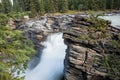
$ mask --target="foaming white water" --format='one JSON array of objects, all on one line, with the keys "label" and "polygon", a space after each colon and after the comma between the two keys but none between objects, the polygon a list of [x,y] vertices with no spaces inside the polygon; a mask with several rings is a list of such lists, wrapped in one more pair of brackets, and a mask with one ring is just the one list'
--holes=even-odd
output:
[{"label": "foaming white water", "polygon": [[64,43],[64,40],[62,38],[62,33],[55,33],[57,34],[53,34],[49,35],[46,41],[42,43],[45,47],[43,50],[40,61],[36,67],[34,69],[30,70],[28,68],[27,74],[26,72],[25,80],[60,80],[61,77],[63,73],[64,65],[64,59],[66,54],[65,51],[67,47]]},{"label": "foaming white water", "polygon": [[111,25],[116,27],[120,26],[120,14],[115,14],[117,15],[112,15],[104,16],[100,17],[106,20],[109,20],[113,23]]}]

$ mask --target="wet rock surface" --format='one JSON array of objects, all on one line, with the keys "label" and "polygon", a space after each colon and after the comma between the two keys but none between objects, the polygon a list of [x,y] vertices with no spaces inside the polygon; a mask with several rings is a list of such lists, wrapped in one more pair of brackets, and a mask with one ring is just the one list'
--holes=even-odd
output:
[{"label": "wet rock surface", "polygon": [[[45,40],[47,35],[51,33],[57,32],[64,31],[64,33],[63,38],[65,39],[65,43],[69,46],[68,47],[66,51],[65,66],[65,71],[64,76],[65,80],[111,80],[110,78],[106,77],[107,73],[107,71],[103,66],[101,63],[101,59],[105,56],[107,56],[109,52],[110,53],[114,52],[116,53],[120,53],[120,50],[115,46],[112,44],[112,40],[117,40],[118,38],[118,33],[120,33],[120,30],[111,26],[109,20],[107,24],[108,26],[108,27],[105,33],[104,32],[91,30],[88,28],[95,24],[92,22],[87,20],[88,15],[76,15],[78,16],[70,15],[62,15],[60,16],[50,16],[52,17],[43,16],[38,19],[31,19],[17,26],[17,29],[19,29],[23,31],[25,36],[29,37],[33,42],[35,44],[35,48],[37,52],[36,56],[39,57],[44,47],[40,44],[40,42]],[[104,34],[109,33],[107,36]],[[35,66],[36,66],[36,64],[32,65]],[[104,37],[102,36],[105,35]]]},{"label": "wet rock surface", "polygon": [[47,35],[51,33],[58,32],[62,31],[68,28],[69,26],[70,28],[71,22],[73,19],[74,15],[61,15],[59,16],[48,16],[50,17],[46,16],[42,16],[36,19],[34,19],[36,18],[27,20],[19,21],[14,21],[16,25],[16,28],[23,31],[24,32],[24,36],[25,36],[31,39],[33,42],[35,46],[35,48],[37,52],[36,56],[38,56],[39,58],[41,51],[42,53],[43,48],[44,48],[41,44],[40,42],[44,41],[46,39]]},{"label": "wet rock surface", "polygon": [[68,46],[68,49],[66,50],[67,54],[65,60],[65,80],[111,80],[108,76],[106,68],[102,65],[102,59],[106,56],[111,53],[120,53],[120,50],[111,42],[114,40],[115,40],[120,32],[120,30],[113,27],[112,28],[109,21],[107,21],[107,24],[108,26],[105,32],[93,30],[90,28],[96,23],[91,22],[87,20],[87,16],[85,16],[77,15],[73,20],[73,22],[70,28],[69,28],[65,31],[63,36],[65,40],[65,42]]}]

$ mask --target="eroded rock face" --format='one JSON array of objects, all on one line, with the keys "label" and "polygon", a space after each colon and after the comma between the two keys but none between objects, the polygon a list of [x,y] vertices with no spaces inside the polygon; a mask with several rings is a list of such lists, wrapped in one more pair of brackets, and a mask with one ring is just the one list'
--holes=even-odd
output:
[{"label": "eroded rock face", "polygon": [[24,20],[23,22],[19,23],[20,21],[18,22],[17,20],[16,24],[16,28],[23,31],[25,36],[31,39],[35,45],[35,48],[38,54],[37,55],[37,56],[41,56],[39,55],[41,51],[43,48],[43,47],[40,43],[40,42],[45,40],[47,35],[51,33],[57,32],[61,32],[60,31],[65,29],[69,27],[73,19],[74,15],[61,15],[59,16],[49,16],[51,17],[45,16],[41,16],[40,18],[34,19]]},{"label": "eroded rock face", "polygon": [[[120,52],[120,50],[117,49],[112,42],[115,38],[113,37],[117,36],[118,33],[120,33],[120,30],[116,30],[116,29],[110,27],[110,22],[106,22],[106,25],[108,25],[108,29],[107,27],[106,32],[98,31],[100,30],[96,31],[89,28],[93,25],[94,25],[94,23],[87,20],[87,16],[85,16],[77,15],[74,19],[71,27],[69,28],[65,31],[63,36],[65,40],[65,42],[68,46],[68,49],[66,50],[67,54],[65,60],[65,80],[112,80],[108,77],[107,76],[107,71],[105,67],[103,66],[102,61],[104,57],[108,55],[108,53],[119,52]],[[106,35],[108,36],[103,36]]]}]

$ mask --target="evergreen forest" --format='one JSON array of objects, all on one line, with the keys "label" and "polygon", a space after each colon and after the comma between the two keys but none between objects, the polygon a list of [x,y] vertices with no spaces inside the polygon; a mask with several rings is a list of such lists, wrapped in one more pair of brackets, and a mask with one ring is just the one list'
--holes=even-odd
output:
[{"label": "evergreen forest", "polygon": [[102,11],[111,10],[109,11],[116,10],[120,10],[120,0],[13,0],[13,4],[11,1],[12,0],[1,0],[0,5],[0,80],[23,80],[24,78],[23,76],[22,78],[16,77],[13,76],[15,75],[11,74],[16,72],[19,76],[21,70],[22,71],[24,72],[25,68],[26,69],[28,61],[35,55],[36,51],[35,51],[33,42],[27,37],[25,37],[23,32],[19,30],[15,29],[13,29],[8,25],[8,21],[12,18],[14,20],[23,18],[24,15],[28,15],[33,18],[37,16],[39,16],[43,15],[47,13],[57,13],[57,12],[61,13],[65,13],[69,11],[77,11],[81,12],[88,11]]}]

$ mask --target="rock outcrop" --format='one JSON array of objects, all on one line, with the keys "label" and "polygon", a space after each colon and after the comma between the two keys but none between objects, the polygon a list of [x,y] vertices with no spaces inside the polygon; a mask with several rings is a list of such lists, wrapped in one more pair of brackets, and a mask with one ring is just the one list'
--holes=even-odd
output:
[{"label": "rock outcrop", "polygon": [[60,16],[53,16],[49,17],[45,16],[41,16],[40,18],[36,19],[31,19],[23,23],[19,26],[18,24],[17,30],[18,29],[22,30],[25,34],[24,35],[28,37],[32,40],[35,45],[35,48],[39,54],[41,49],[42,50],[41,48],[43,47],[40,43],[40,42],[45,40],[47,35],[51,33],[58,32],[63,29],[67,29],[65,28],[69,27],[70,24],[73,19],[74,15],[62,15]]},{"label": "rock outcrop", "polygon": [[21,20],[16,20],[14,21],[16,25],[16,28],[23,31],[24,32],[24,36],[25,36],[31,39],[35,46],[35,48],[37,52],[36,56],[39,58],[39,56],[42,54],[40,54],[44,47],[42,46],[41,42],[45,40],[47,35],[51,33],[58,32],[59,32],[67,28],[71,25],[71,21],[73,20],[74,15],[62,15],[58,16],[48,16],[50,17],[46,16],[41,16],[40,18],[34,19],[36,18],[27,20],[26,19],[22,21],[23,20],[19,21]]},{"label": "rock outcrop", "polygon": [[91,21],[87,19],[87,16],[85,16],[77,15],[74,19],[72,24],[70,28],[69,28],[65,31],[63,36],[65,40],[65,42],[68,46],[67,51],[66,49],[67,54],[65,60],[65,80],[113,80],[108,77],[108,71],[103,64],[104,60],[104,58],[110,54],[115,53],[120,53],[120,49],[114,45],[113,41],[119,40],[118,37],[120,30],[115,29],[110,26],[110,22],[106,20],[104,24],[108,27],[104,28],[103,27],[98,29],[94,28],[96,25],[97,24],[93,22],[95,21]]}]

